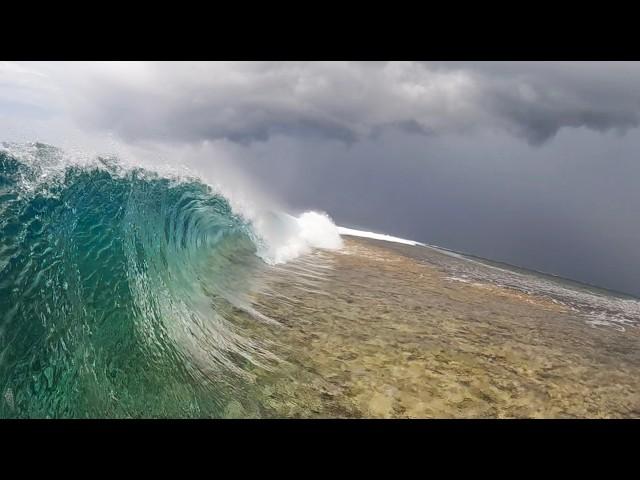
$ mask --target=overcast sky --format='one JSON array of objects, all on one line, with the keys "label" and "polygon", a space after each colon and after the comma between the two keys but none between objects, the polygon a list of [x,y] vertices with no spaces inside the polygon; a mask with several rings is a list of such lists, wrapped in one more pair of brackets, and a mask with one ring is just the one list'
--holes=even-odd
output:
[{"label": "overcast sky", "polygon": [[129,146],[154,144],[169,151],[202,151],[200,163],[224,157],[294,212],[312,208],[326,210],[337,223],[397,235],[640,295],[640,188],[640,129],[640,63],[463,63],[393,62],[283,63],[255,62],[243,63],[0,63],[0,140],[42,140],[69,146],[73,131],[110,136]]}]

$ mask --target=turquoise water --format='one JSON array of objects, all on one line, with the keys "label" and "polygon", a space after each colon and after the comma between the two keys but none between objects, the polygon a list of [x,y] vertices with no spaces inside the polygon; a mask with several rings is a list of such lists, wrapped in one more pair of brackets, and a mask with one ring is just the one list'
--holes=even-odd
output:
[{"label": "turquoise water", "polygon": [[124,168],[117,160],[100,158],[83,166],[65,163],[60,150],[38,143],[30,147],[28,156],[11,154],[11,150],[0,150],[0,395],[0,417],[191,417],[222,416],[230,400],[252,397],[242,379],[249,365],[271,362],[268,352],[239,333],[223,314],[230,308],[242,308],[241,288],[253,269],[261,268],[250,224],[233,213],[227,201],[198,180],[166,178],[145,170]]}]

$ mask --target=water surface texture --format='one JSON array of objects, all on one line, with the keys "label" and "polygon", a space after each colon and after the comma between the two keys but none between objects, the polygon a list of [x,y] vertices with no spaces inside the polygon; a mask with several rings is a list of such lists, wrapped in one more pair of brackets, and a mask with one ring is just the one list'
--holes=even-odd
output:
[{"label": "water surface texture", "polygon": [[125,418],[408,417],[640,417],[640,355],[638,348],[639,299],[431,247],[344,236],[344,247],[337,249],[312,248],[284,262],[267,262],[260,255],[265,243],[250,220],[232,209],[227,199],[196,178],[174,178],[141,169],[124,168],[117,159],[96,158],[84,165],[70,165],[56,148],[36,143],[20,153],[6,148],[0,154],[0,417],[110,417]]}]

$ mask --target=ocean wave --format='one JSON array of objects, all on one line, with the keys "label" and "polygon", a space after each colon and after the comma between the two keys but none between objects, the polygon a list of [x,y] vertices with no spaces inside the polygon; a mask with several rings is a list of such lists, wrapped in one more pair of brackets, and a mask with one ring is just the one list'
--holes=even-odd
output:
[{"label": "ocean wave", "polygon": [[223,386],[229,376],[250,377],[250,364],[266,368],[278,361],[265,345],[245,336],[224,314],[238,308],[255,322],[272,321],[252,309],[244,293],[255,273],[266,265],[285,262],[318,248],[340,248],[341,240],[334,223],[324,214],[309,211],[297,217],[263,208],[260,215],[234,211],[226,197],[207,184],[189,175],[161,174],[126,164],[113,157],[70,156],[56,148],[44,144],[4,145],[0,152],[0,394],[0,416],[192,416],[201,411],[214,412],[225,404]]}]

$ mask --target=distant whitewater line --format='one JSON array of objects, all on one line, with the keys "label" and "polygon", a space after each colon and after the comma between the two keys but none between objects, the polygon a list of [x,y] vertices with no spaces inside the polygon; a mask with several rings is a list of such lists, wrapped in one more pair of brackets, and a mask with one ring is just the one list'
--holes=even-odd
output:
[{"label": "distant whitewater line", "polygon": [[420,242],[392,236],[384,234],[358,230],[344,227],[337,227],[338,233],[341,235],[347,235],[368,238],[404,244],[415,246],[418,245],[423,246],[427,246]]},{"label": "distant whitewater line", "polygon": [[520,275],[519,273],[509,270],[505,270],[502,268],[472,259],[465,255],[446,248],[393,236],[377,233],[352,229],[343,227],[337,227],[338,232],[342,235],[348,235],[374,239],[414,246],[420,246],[427,247],[449,256],[470,262],[480,264],[488,268],[491,268],[496,270],[507,271],[515,275]]}]

